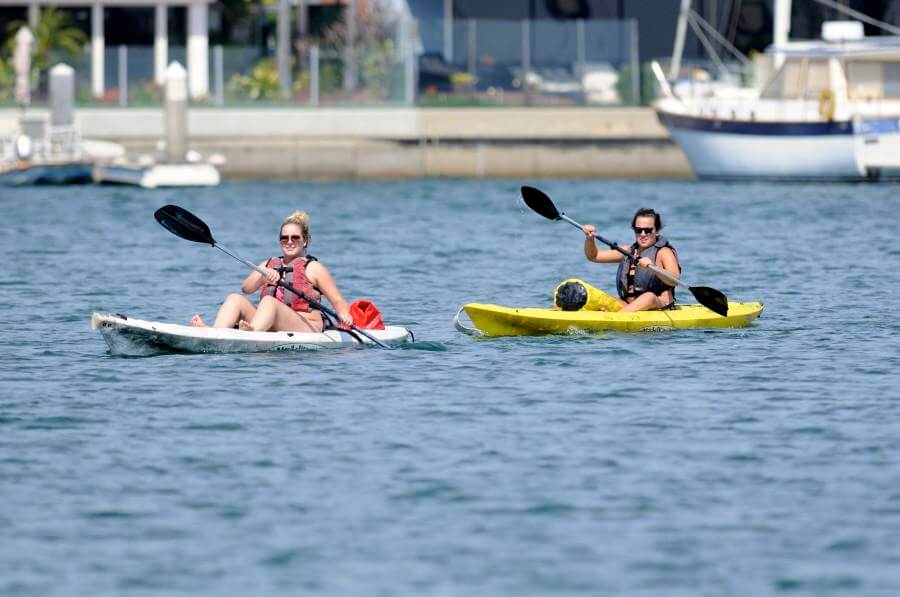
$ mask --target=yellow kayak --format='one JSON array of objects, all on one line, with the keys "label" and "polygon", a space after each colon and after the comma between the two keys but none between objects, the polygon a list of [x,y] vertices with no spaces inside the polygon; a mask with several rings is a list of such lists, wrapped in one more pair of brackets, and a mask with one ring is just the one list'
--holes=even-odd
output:
[{"label": "yellow kayak", "polygon": [[[465,333],[493,336],[560,334],[575,331],[623,331],[630,332],[698,328],[721,328],[742,327],[748,325],[760,315],[765,305],[759,302],[728,302],[728,316],[721,316],[698,304],[680,305],[668,310],[629,313],[585,310],[577,311],[567,311],[545,308],[515,308],[489,304],[470,303],[461,307],[454,321],[455,327]],[[474,326],[474,330],[463,325],[458,319],[464,310]]]}]

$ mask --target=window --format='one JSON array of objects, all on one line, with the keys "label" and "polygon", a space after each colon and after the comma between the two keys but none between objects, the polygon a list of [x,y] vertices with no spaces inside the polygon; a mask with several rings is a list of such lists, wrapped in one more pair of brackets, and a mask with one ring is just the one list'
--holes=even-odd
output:
[{"label": "window", "polygon": [[883,64],[884,70],[884,93],[885,97],[896,98],[900,98],[900,62],[889,62]]},{"label": "window", "polygon": [[867,99],[900,98],[900,61],[891,62],[856,60],[847,62],[847,74],[849,90],[849,94],[852,99]]},{"label": "window", "polygon": [[809,59],[807,66],[807,77],[805,95],[806,99],[818,99],[822,92],[830,88],[829,81],[829,72],[828,61],[825,59]]},{"label": "window", "polygon": [[846,70],[848,85],[848,96],[852,99],[876,99],[884,97],[883,80],[883,65],[877,62],[857,61],[848,61]]},{"label": "window", "polygon": [[802,96],[805,85],[805,71],[806,61],[798,59],[788,59],[766,87],[761,96],[766,99],[781,98],[798,98]]}]

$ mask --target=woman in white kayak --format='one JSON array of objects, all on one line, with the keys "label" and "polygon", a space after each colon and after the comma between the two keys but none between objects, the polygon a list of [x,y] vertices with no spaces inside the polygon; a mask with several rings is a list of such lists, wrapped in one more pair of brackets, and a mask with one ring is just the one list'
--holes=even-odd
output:
[{"label": "woman in white kayak", "polygon": [[[279,240],[282,256],[270,258],[259,265],[268,272],[266,277],[255,271],[242,282],[241,291],[245,294],[251,294],[262,288],[258,308],[242,295],[235,293],[229,295],[220,308],[213,324],[215,328],[232,328],[236,326],[245,331],[276,331],[321,332],[325,325],[324,315],[305,299],[277,285],[283,276],[285,282],[318,302],[323,294],[334,307],[342,324],[348,325],[352,323],[349,307],[339,291],[329,270],[312,256],[305,253],[310,240],[309,217],[305,212],[297,211],[286,218],[280,227]],[[198,313],[190,320],[194,327],[207,327]]]},{"label": "woman in white kayak", "polygon": [[617,288],[622,312],[629,312],[664,309],[673,305],[675,301],[675,286],[646,267],[653,264],[677,278],[680,277],[681,267],[675,250],[659,232],[663,226],[659,214],[650,208],[639,208],[633,217],[631,225],[635,235],[635,242],[629,246],[620,247],[636,257],[636,260],[626,259],[622,253],[613,249],[599,250],[592,235],[596,231],[596,227],[590,224],[584,225],[582,229],[585,234],[584,253],[589,261],[600,263],[618,263]]}]

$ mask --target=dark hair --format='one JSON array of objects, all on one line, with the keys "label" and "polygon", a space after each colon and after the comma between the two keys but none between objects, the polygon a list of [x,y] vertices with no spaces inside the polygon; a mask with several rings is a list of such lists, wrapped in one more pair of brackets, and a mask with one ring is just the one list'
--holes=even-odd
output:
[{"label": "dark hair", "polygon": [[655,221],[655,227],[658,233],[663,227],[660,216],[654,209],[650,208],[639,208],[635,213],[632,219],[631,224],[632,228],[636,225],[636,221],[638,217],[644,217],[653,216]]}]

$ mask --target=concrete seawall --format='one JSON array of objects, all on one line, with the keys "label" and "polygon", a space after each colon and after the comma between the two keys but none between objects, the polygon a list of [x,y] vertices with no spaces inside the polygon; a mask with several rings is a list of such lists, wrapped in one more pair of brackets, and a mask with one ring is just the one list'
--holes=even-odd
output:
[{"label": "concrete seawall", "polygon": [[[188,125],[191,148],[205,155],[220,153],[228,160],[221,173],[226,177],[345,178],[404,178],[442,176],[481,177],[690,177],[691,171],[686,159],[648,108],[464,108],[442,109],[402,108],[261,108],[233,109],[191,108]],[[80,108],[75,115],[84,137],[122,143],[132,157],[157,154],[157,145],[163,135],[163,112],[159,109]],[[0,129],[16,118],[15,110],[0,111]]]}]

